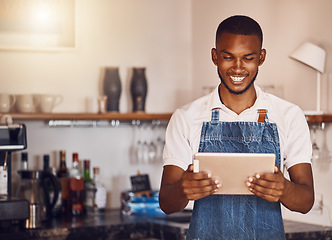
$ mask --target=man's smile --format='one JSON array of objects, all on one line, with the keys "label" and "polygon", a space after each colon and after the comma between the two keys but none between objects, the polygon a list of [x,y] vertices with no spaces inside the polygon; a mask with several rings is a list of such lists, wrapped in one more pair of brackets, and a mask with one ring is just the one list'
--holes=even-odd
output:
[{"label": "man's smile", "polygon": [[242,77],[236,76],[230,76],[230,78],[231,78],[233,82],[238,83],[242,82],[245,78],[245,76],[240,76]]}]

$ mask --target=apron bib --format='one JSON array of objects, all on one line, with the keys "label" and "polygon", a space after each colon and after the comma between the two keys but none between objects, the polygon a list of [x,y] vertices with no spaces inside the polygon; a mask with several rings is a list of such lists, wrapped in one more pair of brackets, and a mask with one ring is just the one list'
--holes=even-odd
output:
[{"label": "apron bib", "polygon": [[[280,206],[279,202],[273,203],[263,199],[254,195],[211,195],[195,201],[193,212],[186,240],[214,240],[218,239],[237,240],[278,240],[285,239],[284,229]],[[259,118],[258,122],[223,122],[219,121],[219,109],[212,109],[211,122],[204,122],[202,128],[199,148],[199,152],[219,152],[252,153],[274,153],[276,156],[276,165],[280,165],[280,149],[279,138],[276,124],[269,122],[266,114],[266,110],[259,110]]]}]

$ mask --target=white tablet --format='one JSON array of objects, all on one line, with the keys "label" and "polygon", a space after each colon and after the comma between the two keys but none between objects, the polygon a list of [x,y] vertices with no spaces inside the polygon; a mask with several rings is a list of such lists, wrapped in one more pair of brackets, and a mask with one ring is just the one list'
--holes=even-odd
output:
[{"label": "white tablet", "polygon": [[218,177],[222,182],[222,186],[216,194],[252,194],[248,189],[245,183],[248,177],[258,173],[268,172],[273,173],[275,164],[275,154],[257,153],[196,153],[194,159],[194,172],[203,171],[207,171],[211,173],[213,177]]}]

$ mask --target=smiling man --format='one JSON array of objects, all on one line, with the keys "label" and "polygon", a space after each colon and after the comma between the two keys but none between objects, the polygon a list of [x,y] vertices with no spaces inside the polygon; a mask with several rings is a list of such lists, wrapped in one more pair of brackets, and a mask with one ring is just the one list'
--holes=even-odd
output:
[{"label": "smiling man", "polygon": [[[164,167],[159,197],[161,209],[168,214],[183,210],[190,200],[195,200],[194,208],[187,239],[285,239],[280,204],[293,211],[305,213],[311,209],[314,201],[313,179],[310,160],[311,156],[311,144],[308,126],[303,113],[299,107],[270,94],[264,92],[254,84],[259,68],[264,62],[266,55],[266,50],[262,48],[263,36],[261,28],[257,22],[246,16],[233,16],[220,23],[216,35],[216,46],[211,52],[213,62],[216,66],[221,82],[212,93],[176,110],[172,116],[166,131],[166,140],[164,152]],[[227,152],[274,153],[276,157],[274,173],[258,173],[253,176],[249,176],[245,184],[254,195],[231,195],[213,194],[222,187],[222,176],[218,179],[211,177],[209,173],[203,172],[194,173],[192,162],[195,152]],[[285,167],[288,171],[291,180],[286,179],[281,170]]]}]

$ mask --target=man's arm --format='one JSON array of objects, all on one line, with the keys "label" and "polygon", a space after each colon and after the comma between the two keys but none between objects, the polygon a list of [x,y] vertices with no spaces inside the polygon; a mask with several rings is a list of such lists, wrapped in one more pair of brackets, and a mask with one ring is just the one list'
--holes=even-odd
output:
[{"label": "man's arm", "polygon": [[193,173],[193,165],[190,165],[186,171],[176,166],[168,165],[164,166],[163,173],[159,195],[159,203],[161,208],[166,214],[170,214],[176,212],[182,211],[187,205],[189,200],[196,200],[202,198],[211,194],[218,190],[220,186],[220,182],[216,179],[212,179],[210,175],[206,172]]},{"label": "man's arm", "polygon": [[292,166],[289,170],[290,181],[286,179],[278,167],[276,165],[274,174],[257,174],[254,176],[248,178],[247,185],[250,191],[251,191],[256,195],[265,199],[272,202],[280,201],[285,207],[292,211],[300,212],[305,213],[309,212],[313,205],[314,201],[314,188],[312,171],[310,163],[302,163]]}]

